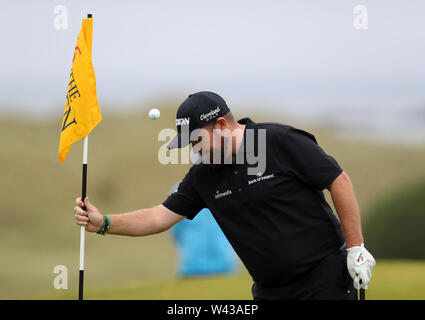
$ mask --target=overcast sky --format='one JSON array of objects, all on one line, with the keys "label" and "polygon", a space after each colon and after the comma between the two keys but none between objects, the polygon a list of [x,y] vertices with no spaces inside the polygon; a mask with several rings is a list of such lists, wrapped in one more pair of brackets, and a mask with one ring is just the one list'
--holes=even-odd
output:
[{"label": "overcast sky", "polygon": [[[425,104],[425,35],[425,1],[378,0],[356,1],[345,0],[241,1],[49,1],[2,1],[0,13],[1,43],[0,58],[0,107],[3,112],[11,106],[25,112],[62,112],[73,52],[82,18],[92,12],[94,20],[93,61],[97,78],[97,88],[100,103],[117,102],[116,108],[135,100],[142,102],[173,96],[183,100],[189,93],[203,90],[217,91],[232,105],[240,107],[246,105],[300,112],[317,113],[325,107],[374,108],[383,110],[416,108]],[[353,25],[355,5],[364,4],[368,10],[368,30],[356,30]],[[59,30],[54,27],[55,9],[60,4],[67,8],[68,28]]]}]

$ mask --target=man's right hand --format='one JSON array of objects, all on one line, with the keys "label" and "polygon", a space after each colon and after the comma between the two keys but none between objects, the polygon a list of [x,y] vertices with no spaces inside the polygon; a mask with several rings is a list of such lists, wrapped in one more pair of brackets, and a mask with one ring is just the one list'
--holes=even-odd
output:
[{"label": "man's right hand", "polygon": [[[85,226],[87,231],[92,232],[97,232],[101,227],[103,223],[103,216],[96,207],[89,202],[87,197],[83,203],[80,197],[75,200],[77,205],[78,206],[74,207],[75,219],[76,224],[80,226]],[[86,211],[82,210],[85,205],[86,207]]]},{"label": "man's right hand", "polygon": [[347,257],[347,267],[350,275],[354,281],[354,285],[355,289],[367,289],[367,286],[371,279],[372,275],[372,270],[376,264],[374,257],[365,249],[363,242],[360,246],[355,246],[347,249],[348,254]]}]

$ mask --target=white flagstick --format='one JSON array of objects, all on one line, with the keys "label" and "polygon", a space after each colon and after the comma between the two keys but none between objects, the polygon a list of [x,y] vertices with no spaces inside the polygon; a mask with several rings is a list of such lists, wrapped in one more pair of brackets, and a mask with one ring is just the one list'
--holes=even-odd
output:
[{"label": "white flagstick", "polygon": [[[84,273],[84,259],[85,237],[85,227],[81,225],[80,232],[80,256],[79,279],[79,300],[83,300],[83,295]],[[82,198],[83,203],[86,197],[87,175],[87,165],[88,143],[88,136],[84,137],[83,158],[83,164],[82,187]],[[82,209],[86,210],[85,205]]]},{"label": "white flagstick", "polygon": [[[81,225],[80,232],[80,257],[79,280],[79,300],[83,300],[84,275],[84,259],[85,237],[85,227]],[[87,181],[87,165],[88,143],[88,135],[84,138],[83,157],[83,163],[82,186],[82,195],[81,200],[82,198],[83,204],[86,197]],[[92,14],[88,14],[86,18],[92,18]],[[86,206],[83,206],[83,209],[86,210]]]}]

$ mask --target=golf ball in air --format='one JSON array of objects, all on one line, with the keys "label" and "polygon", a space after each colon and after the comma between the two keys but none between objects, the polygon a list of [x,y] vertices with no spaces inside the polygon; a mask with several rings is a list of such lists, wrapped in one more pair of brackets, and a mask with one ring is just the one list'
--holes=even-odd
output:
[{"label": "golf ball in air", "polygon": [[149,111],[149,118],[153,120],[155,120],[159,119],[160,115],[160,111],[158,109],[154,108]]}]

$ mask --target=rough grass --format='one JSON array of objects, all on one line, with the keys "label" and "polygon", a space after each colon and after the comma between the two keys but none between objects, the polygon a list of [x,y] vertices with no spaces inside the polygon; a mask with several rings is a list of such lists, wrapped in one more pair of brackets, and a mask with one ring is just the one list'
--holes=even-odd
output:
[{"label": "rough grass", "polygon": [[[113,287],[104,286],[103,288],[87,288],[84,299],[130,299],[153,300],[234,300],[252,300],[251,291],[252,281],[247,271],[243,270],[234,276],[219,276],[204,278],[181,279],[177,278],[144,282],[138,281]],[[371,300],[425,300],[425,261],[402,261],[378,260],[374,270],[372,280],[366,293],[366,299]],[[76,299],[78,290],[74,287],[70,290],[58,290],[50,295],[35,297],[45,299]]]}]

